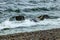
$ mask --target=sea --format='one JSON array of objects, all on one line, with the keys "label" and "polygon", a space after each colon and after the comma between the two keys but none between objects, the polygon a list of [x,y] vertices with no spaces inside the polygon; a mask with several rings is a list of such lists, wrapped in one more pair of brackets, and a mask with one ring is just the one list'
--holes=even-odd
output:
[{"label": "sea", "polygon": [[[44,30],[48,30],[53,29],[60,28],[60,4],[60,0],[0,0],[0,35],[5,35],[10,34],[19,33],[30,32]],[[41,15],[47,15],[52,16],[59,17],[59,18],[51,19],[47,19],[41,20],[37,22],[36,22],[29,20],[37,17]],[[24,21],[20,21],[13,20],[13,17],[11,20],[12,20],[14,21],[10,21],[10,19],[10,18],[14,16],[19,16],[17,15],[22,15],[26,17]]]}]

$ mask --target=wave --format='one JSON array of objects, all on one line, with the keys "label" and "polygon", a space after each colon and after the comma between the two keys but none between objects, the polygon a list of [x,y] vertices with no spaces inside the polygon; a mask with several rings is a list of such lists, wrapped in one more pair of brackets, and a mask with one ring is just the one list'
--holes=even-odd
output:
[{"label": "wave", "polygon": [[13,12],[20,13],[20,9],[14,9],[16,10],[9,8],[11,9],[7,9],[3,11],[7,12],[5,11],[9,12]]},{"label": "wave", "polygon": [[27,8],[22,11],[26,12],[37,11],[48,11],[50,10],[46,8],[42,8],[36,7],[38,8]]},{"label": "wave", "polygon": [[28,12],[35,11],[60,11],[60,9],[59,9],[56,7],[49,7],[51,8],[44,7],[40,8],[39,7],[35,8],[27,8],[23,9],[24,12]]},{"label": "wave", "polygon": [[[4,22],[0,23],[0,29],[8,28],[12,28],[21,27],[19,28],[23,27],[27,27],[27,28],[31,27],[32,29],[32,26],[38,25],[36,26],[41,25],[39,26],[41,29],[42,24],[44,26],[50,27],[48,26],[58,26],[60,23],[60,22],[57,21],[60,21],[60,18],[56,19],[58,20],[54,19],[46,19],[42,21],[35,22],[30,20],[31,19],[27,19],[23,21],[11,21],[7,20]],[[52,24],[51,25],[51,23],[52,23]],[[59,28],[60,28],[60,27],[59,26]]]},{"label": "wave", "polygon": [[6,20],[6,21],[1,23],[0,25],[0,29],[7,28],[13,28],[21,26],[20,27],[24,26],[22,27],[28,26],[35,25],[35,22],[31,22],[31,21],[27,19],[24,21],[12,21]]}]

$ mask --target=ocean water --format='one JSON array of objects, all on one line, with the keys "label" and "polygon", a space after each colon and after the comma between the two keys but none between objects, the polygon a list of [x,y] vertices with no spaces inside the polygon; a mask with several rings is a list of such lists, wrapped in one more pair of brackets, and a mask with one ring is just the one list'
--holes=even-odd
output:
[{"label": "ocean water", "polygon": [[[51,29],[60,28],[60,5],[60,1],[58,0],[12,0],[14,1],[10,0],[0,0],[0,35],[4,35],[16,33],[24,32],[28,32],[42,30],[50,30]],[[46,15],[59,17],[59,18],[55,19],[45,19],[41,21],[36,22],[29,20],[35,18],[41,15]],[[23,21],[14,21],[16,20],[11,21],[9,20],[12,16],[16,16],[17,15],[22,15],[26,17],[27,18]],[[7,28],[9,29],[6,30],[2,30],[6,28]],[[16,11],[17,10],[19,11]]]}]

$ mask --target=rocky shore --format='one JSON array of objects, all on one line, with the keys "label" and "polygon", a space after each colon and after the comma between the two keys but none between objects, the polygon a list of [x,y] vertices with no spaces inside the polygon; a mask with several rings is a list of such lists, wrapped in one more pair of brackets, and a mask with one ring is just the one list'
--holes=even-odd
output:
[{"label": "rocky shore", "polygon": [[45,30],[43,30],[31,32],[27,33],[29,32],[22,33],[18,33],[6,35],[2,35],[0,36],[0,40],[60,40],[60,28],[56,28],[58,29]]}]

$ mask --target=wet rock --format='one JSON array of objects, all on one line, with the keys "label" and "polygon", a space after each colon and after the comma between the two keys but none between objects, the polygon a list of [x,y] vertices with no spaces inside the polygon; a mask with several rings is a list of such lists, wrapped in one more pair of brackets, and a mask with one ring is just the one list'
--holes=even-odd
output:
[{"label": "wet rock", "polygon": [[31,19],[31,21],[38,22],[38,20],[36,19]]},{"label": "wet rock", "polygon": [[43,20],[46,18],[46,19],[51,18],[47,15],[42,15],[36,18],[40,18],[38,19]]},{"label": "wet rock", "polygon": [[16,20],[21,21],[19,20],[24,20],[25,19],[24,16],[16,16]]},{"label": "wet rock", "polygon": [[25,20],[25,17],[20,15],[18,16],[14,16],[10,18],[10,21],[15,21],[13,20],[20,21]]},{"label": "wet rock", "polygon": [[36,17],[41,20],[48,19],[55,19],[60,17],[54,16],[44,15],[40,15],[42,16]]},{"label": "wet rock", "polygon": [[37,20],[33,19],[31,19],[35,22],[39,22]]}]

